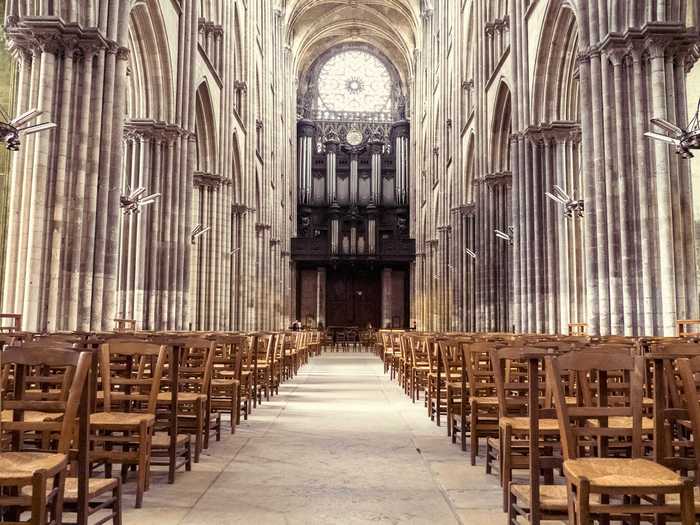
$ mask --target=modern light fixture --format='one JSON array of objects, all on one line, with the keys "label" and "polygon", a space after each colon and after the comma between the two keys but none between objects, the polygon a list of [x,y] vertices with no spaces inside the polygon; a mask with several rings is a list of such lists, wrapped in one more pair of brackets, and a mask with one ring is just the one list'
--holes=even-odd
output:
[{"label": "modern light fixture", "polygon": [[495,229],[494,231],[495,235],[499,238],[503,240],[508,242],[511,246],[513,243],[513,233],[514,231],[513,226],[508,226],[507,229],[507,233],[502,231],[503,230]]},{"label": "modern light fixture", "polygon": [[130,191],[128,195],[120,195],[120,206],[124,213],[124,215],[137,214],[139,213],[141,207],[155,203],[160,198],[161,194],[157,193],[147,196],[143,196],[146,192],[146,188],[140,187],[133,191]]},{"label": "modern light fixture", "polygon": [[693,149],[700,149],[700,99],[695,115],[688,124],[687,129],[683,129],[676,125],[660,118],[652,118],[651,123],[657,127],[667,132],[668,136],[655,132],[646,132],[644,135],[649,138],[674,146],[677,154],[686,159],[695,157],[690,150]]},{"label": "modern light fixture", "polygon": [[546,192],[545,195],[552,200],[563,207],[565,217],[569,218],[578,217],[584,217],[584,200],[577,200],[569,196],[564,189],[557,185],[554,185],[552,192]]},{"label": "modern light fixture", "polygon": [[240,251],[240,247],[238,247],[228,252],[227,255],[231,256],[239,252]]},{"label": "modern light fixture", "polygon": [[476,252],[473,251],[473,250],[465,248],[465,253],[470,257],[475,260],[478,258]]},{"label": "modern light fixture", "polygon": [[12,119],[10,119],[7,113],[0,106],[0,143],[4,143],[7,149],[11,151],[18,151],[21,144],[20,137],[32,134],[49,129],[55,128],[57,124],[49,122],[27,126],[28,123],[43,114],[43,111],[35,109],[30,110]]},{"label": "modern light fixture", "polygon": [[205,234],[212,229],[210,228],[212,227],[208,226],[206,227],[200,224],[198,224],[198,225],[194,227],[191,233],[191,243],[194,244],[197,239]]}]

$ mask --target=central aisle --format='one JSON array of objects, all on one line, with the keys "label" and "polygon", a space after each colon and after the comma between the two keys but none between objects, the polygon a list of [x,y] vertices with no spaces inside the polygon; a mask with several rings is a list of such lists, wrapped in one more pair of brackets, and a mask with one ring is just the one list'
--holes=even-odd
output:
[{"label": "central aisle", "polygon": [[165,486],[158,482],[146,496],[144,510],[127,510],[126,523],[187,524],[305,524],[420,523],[430,524],[481,523],[506,520],[500,510],[500,491],[495,477],[485,475],[482,467],[468,467],[468,458],[446,436],[445,427],[438,428],[428,419],[422,400],[414,404],[384,375],[382,362],[373,355],[356,353],[331,353],[315,358],[301,370],[299,376],[281,387],[280,395],[256,409],[248,422],[243,422],[234,436],[226,435],[191,473],[179,474],[175,486]]}]

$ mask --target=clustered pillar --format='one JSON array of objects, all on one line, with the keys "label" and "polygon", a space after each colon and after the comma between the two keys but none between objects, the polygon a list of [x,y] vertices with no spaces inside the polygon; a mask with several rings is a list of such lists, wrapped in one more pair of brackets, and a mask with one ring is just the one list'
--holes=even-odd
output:
[{"label": "clustered pillar", "polygon": [[35,108],[45,112],[39,120],[58,123],[58,128],[26,138],[14,160],[11,174],[10,201],[3,310],[23,314],[23,327],[29,330],[109,329],[116,312],[115,288],[117,243],[114,227],[118,223],[119,201],[111,189],[119,186],[122,162],[121,150],[127,59],[128,2],[105,0],[103,9],[71,9],[67,3],[39,3],[11,2],[7,4],[5,27],[10,47],[19,68],[16,114]]},{"label": "clustered pillar", "polygon": [[661,6],[653,12],[630,12],[628,17],[615,17],[608,22],[605,2],[591,2],[581,6],[581,54],[579,60],[581,73],[584,180],[587,220],[585,251],[595,261],[587,278],[586,289],[598,291],[589,295],[589,325],[594,333],[636,335],[675,335],[677,319],[698,317],[697,279],[690,176],[688,162],[673,154],[668,146],[659,142],[650,143],[643,135],[651,129],[650,118],[663,118],[683,127],[687,122],[686,68],[693,63],[692,45],[693,35],[685,29],[685,5],[680,9]]}]

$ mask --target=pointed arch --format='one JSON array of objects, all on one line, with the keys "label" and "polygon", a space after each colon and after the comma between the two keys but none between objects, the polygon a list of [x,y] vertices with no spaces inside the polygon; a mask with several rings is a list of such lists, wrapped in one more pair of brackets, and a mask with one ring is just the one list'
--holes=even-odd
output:
[{"label": "pointed arch", "polygon": [[196,94],[195,129],[196,137],[196,150],[197,154],[196,158],[197,172],[213,173],[216,169],[216,161],[217,159],[216,148],[218,142],[217,135],[217,131],[218,127],[215,120],[210,90],[206,80],[201,82],[197,89]]},{"label": "pointed arch", "polygon": [[567,121],[576,122],[580,121],[579,87],[577,59],[579,35],[575,11],[565,0],[550,0],[538,49],[535,73],[535,89],[533,93],[533,106],[536,111],[536,122],[549,123],[559,121]]},{"label": "pointed arch", "polygon": [[510,171],[510,139],[512,127],[511,104],[511,93],[506,83],[502,81],[498,89],[495,101],[492,128],[491,155],[491,173],[502,173]]},{"label": "pointed arch", "polygon": [[242,175],[242,167],[238,134],[234,130],[232,141],[232,163],[231,178],[233,197],[233,203],[242,203],[241,181]]},{"label": "pointed arch", "polygon": [[143,0],[135,4],[130,12],[128,38],[129,48],[131,52],[130,61],[131,73],[127,88],[127,116],[132,119],[147,119],[164,122],[174,122],[174,78],[165,24],[159,3],[155,0]]},{"label": "pointed arch", "polygon": [[473,131],[469,133],[467,141],[466,154],[464,157],[464,189],[463,202],[471,204],[474,200],[474,186],[475,164],[475,136]]}]

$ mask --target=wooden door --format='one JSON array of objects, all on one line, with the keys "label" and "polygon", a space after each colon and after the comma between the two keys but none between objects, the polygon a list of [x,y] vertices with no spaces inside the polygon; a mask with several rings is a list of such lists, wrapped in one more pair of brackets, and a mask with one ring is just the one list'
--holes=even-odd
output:
[{"label": "wooden door", "polygon": [[326,292],[326,312],[327,326],[352,326],[364,328],[370,324],[375,328],[380,327],[381,311],[381,285],[380,270],[369,270],[347,267],[349,268],[328,269]]}]

